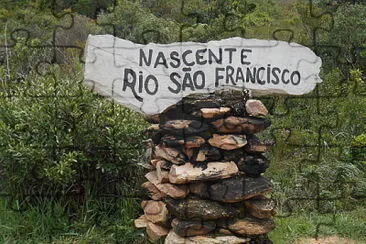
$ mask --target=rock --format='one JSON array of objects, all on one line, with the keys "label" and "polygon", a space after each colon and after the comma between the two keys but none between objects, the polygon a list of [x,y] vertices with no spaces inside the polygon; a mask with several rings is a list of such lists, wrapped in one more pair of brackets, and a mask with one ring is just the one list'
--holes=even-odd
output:
[{"label": "rock", "polygon": [[197,195],[198,196],[205,198],[209,198],[210,196],[208,190],[208,184],[204,182],[194,182],[196,183],[191,183],[189,186],[190,192]]},{"label": "rock", "polygon": [[247,112],[249,116],[266,116],[268,115],[268,111],[261,101],[260,100],[250,99],[246,101],[245,106],[246,112]]},{"label": "rock", "polygon": [[210,198],[214,200],[223,202],[232,203],[237,202],[270,192],[272,189],[272,184],[268,180],[263,177],[254,178],[250,177],[241,176],[237,176],[232,178],[223,180],[214,184],[210,185],[209,190]]},{"label": "rock", "polygon": [[185,155],[181,152],[176,149],[166,147],[159,145],[157,146],[156,146],[154,151],[157,158],[158,157],[164,159],[172,163],[177,164],[184,164],[186,159]]},{"label": "rock", "polygon": [[262,235],[267,233],[275,228],[275,225],[273,221],[269,219],[263,220],[252,218],[247,217],[247,218],[235,220],[228,220],[226,229],[227,228],[231,231],[237,234],[242,235]]},{"label": "rock", "polygon": [[147,136],[151,137],[154,133],[156,133],[160,130],[159,125],[160,124],[154,124],[150,126],[143,131],[143,133]]},{"label": "rock", "polygon": [[152,171],[148,172],[146,175],[145,173],[145,178],[155,185],[162,183],[162,180],[159,180],[157,173],[157,171]]},{"label": "rock", "polygon": [[172,227],[175,233],[182,237],[204,235],[214,230],[216,226],[216,225],[214,221],[192,221],[188,220],[188,221],[184,220],[180,220],[176,218],[172,221]]},{"label": "rock", "polygon": [[163,227],[150,222],[147,224],[146,231],[148,238],[151,242],[155,242],[157,241],[168,234],[169,230]]},{"label": "rock", "polygon": [[263,153],[267,151],[274,143],[270,142],[261,142],[256,136],[252,135],[251,135],[247,137],[248,142],[247,144],[244,148],[245,151],[251,153]]},{"label": "rock", "polygon": [[147,190],[151,199],[156,200],[160,200],[166,196],[166,195],[159,190],[154,184],[149,181],[147,181],[141,185],[141,187]]},{"label": "rock", "polygon": [[202,221],[209,220],[214,220],[222,218],[229,218],[234,216],[238,213],[234,208],[228,205],[224,205],[219,203],[215,201],[200,199],[184,199],[180,200],[168,199],[165,201],[170,213],[176,217],[183,220],[198,220]]},{"label": "rock", "polygon": [[264,130],[266,128],[271,124],[269,120],[264,119],[260,118],[246,117],[240,117],[230,116],[230,117],[223,119],[219,119],[213,122],[212,123],[217,130],[218,132],[225,133],[237,133],[252,134],[257,133]]},{"label": "rock", "polygon": [[238,168],[234,162],[209,162],[204,168],[200,167],[196,167],[191,163],[187,163],[181,166],[173,165],[170,170],[169,175],[169,181],[174,184],[183,184],[194,181],[205,180],[210,180],[223,179],[228,178],[234,175],[238,172]]},{"label": "rock", "polygon": [[269,166],[270,162],[263,156],[259,154],[255,154],[251,155],[246,155],[241,158],[241,159],[237,161],[237,165],[240,171],[247,173],[249,175],[258,176],[262,173],[264,173]]},{"label": "rock", "polygon": [[179,135],[182,137],[184,137],[188,135],[195,135],[205,131],[208,130],[208,125],[205,123],[201,121],[193,120],[170,120],[163,123],[165,124],[160,124],[160,128],[166,133],[175,135]]},{"label": "rock", "polygon": [[201,146],[201,145],[205,143],[205,139],[199,136],[191,136],[180,138],[176,136],[172,135],[164,135],[161,139],[163,143],[169,147],[172,147],[183,146],[186,148],[197,148]]},{"label": "rock", "polygon": [[209,144],[215,147],[226,150],[232,150],[240,148],[247,144],[246,137],[245,135],[223,135],[213,134],[213,137],[208,140]]},{"label": "rock", "polygon": [[275,202],[271,199],[269,199],[263,196],[259,196],[259,197],[254,198],[244,201],[244,204],[246,208],[246,211],[252,216],[261,219],[268,219],[272,217],[275,213]]},{"label": "rock", "polygon": [[162,224],[166,224],[166,222],[168,218],[168,210],[166,207],[165,203],[161,201],[147,200],[149,201],[142,201],[141,206],[144,210],[144,214],[147,220],[153,223]]},{"label": "rock", "polygon": [[201,116],[206,119],[210,119],[220,117],[230,112],[231,108],[227,107],[222,107],[218,108],[200,108]]},{"label": "rock", "polygon": [[146,227],[149,222],[146,218],[145,215],[140,216],[137,220],[136,218],[134,221],[134,226],[137,228],[146,228]]},{"label": "rock", "polygon": [[242,238],[234,236],[211,236],[209,235],[205,236],[183,237],[178,236],[172,229],[168,234],[165,240],[164,244],[240,244],[249,243],[251,239],[247,238]]},{"label": "rock", "polygon": [[144,114],[146,115],[143,115],[144,120],[145,120],[150,123],[153,124],[159,124],[160,120],[160,114],[148,115]]},{"label": "rock", "polygon": [[170,170],[172,163],[169,162],[163,159],[153,159],[149,161],[151,162],[150,163],[155,169],[157,165],[159,165],[161,169],[168,170]]},{"label": "rock", "polygon": [[234,235],[230,230],[223,228],[219,228],[218,231],[218,233],[226,235]]},{"label": "rock", "polygon": [[[161,179],[160,181],[159,179],[156,171],[152,171],[148,173],[145,176],[156,188],[162,197],[166,196],[166,195],[176,199],[183,198],[184,198],[189,194],[189,190],[188,186],[184,185],[175,185],[168,183],[162,183]],[[152,195],[156,198],[159,196],[155,189],[151,190],[156,194]],[[165,179],[163,182],[166,182]],[[155,200],[159,200],[157,199],[152,199]],[[148,187],[152,188],[151,186]]]},{"label": "rock", "polygon": [[204,145],[197,151],[196,151],[192,157],[192,160],[195,162],[200,162],[215,161],[219,161],[221,158],[222,157],[220,151],[215,147],[213,147],[208,145]]},{"label": "rock", "polygon": [[189,193],[189,188],[185,185],[176,185],[168,183],[163,183],[165,184],[160,184],[156,186],[160,191],[166,195],[171,197],[175,199],[185,198]]},{"label": "rock", "polygon": [[158,179],[159,182],[161,183],[165,183],[169,182],[169,171],[163,170],[161,167],[160,163],[158,163],[156,169],[156,175]]}]

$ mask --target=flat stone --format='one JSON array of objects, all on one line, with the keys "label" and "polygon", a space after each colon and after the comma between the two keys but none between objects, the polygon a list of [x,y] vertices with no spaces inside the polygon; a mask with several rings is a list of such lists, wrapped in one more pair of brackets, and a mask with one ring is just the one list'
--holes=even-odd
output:
[{"label": "flat stone", "polygon": [[221,204],[215,201],[200,199],[184,199],[180,200],[168,199],[166,201],[166,205],[170,213],[176,217],[183,220],[198,220],[202,221],[209,220],[214,220],[222,218],[229,218],[234,216],[237,214],[237,210],[230,206]]},{"label": "flat stone", "polygon": [[263,196],[259,196],[259,197],[254,198],[244,201],[244,204],[246,208],[246,212],[250,214],[252,216],[261,219],[268,219],[275,215],[275,202],[271,199],[267,198]]},{"label": "flat stone", "polygon": [[162,180],[162,178],[159,179],[157,172],[158,171],[152,171],[148,172],[146,175],[145,173],[145,178],[155,185],[162,183],[163,178]]},{"label": "flat stone", "polygon": [[172,163],[177,164],[184,164],[186,159],[185,155],[180,151],[174,148],[165,147],[160,145],[159,145],[155,147],[154,152],[157,158],[158,157],[164,159]]},{"label": "flat stone", "polygon": [[215,147],[213,147],[208,145],[204,145],[197,151],[196,151],[192,157],[192,160],[195,162],[204,162],[215,161],[219,161],[221,158],[222,157],[220,151]]},{"label": "flat stone", "polygon": [[248,115],[253,116],[266,116],[268,115],[268,111],[261,101],[260,100],[252,99],[248,99],[245,104],[245,108]]},{"label": "flat stone", "polygon": [[208,130],[208,125],[202,121],[192,120],[170,120],[163,123],[165,124],[160,124],[160,128],[165,132],[169,134],[178,135],[179,135],[183,137],[189,135],[193,135],[198,134],[207,130]]},{"label": "flat stone", "polygon": [[176,218],[171,223],[173,229],[175,233],[182,237],[192,236],[203,235],[207,234],[215,229],[216,225],[214,221],[202,221],[180,220]]},{"label": "flat stone", "polygon": [[154,184],[149,181],[142,183],[141,187],[147,190],[149,195],[152,200],[159,200],[163,199],[166,195],[167,194],[162,193]]},{"label": "flat stone", "polygon": [[163,159],[152,159],[151,161],[150,159],[150,164],[155,168],[156,168],[158,164],[159,165],[161,169],[168,170],[170,170],[172,163],[169,162]]},{"label": "flat stone", "polygon": [[258,176],[262,173],[264,173],[269,166],[270,162],[263,156],[259,154],[254,154],[252,155],[245,155],[239,160],[237,160],[237,165],[240,171],[247,173],[249,175]]},{"label": "flat stone", "polygon": [[160,120],[160,116],[159,114],[147,115],[146,114],[143,116],[144,120],[145,120],[150,123],[155,124],[159,124]]},{"label": "flat stone", "polygon": [[257,133],[262,131],[266,128],[270,126],[270,121],[262,118],[246,117],[239,117],[231,116],[224,119],[219,119],[213,122],[212,123],[218,132],[225,133],[237,133],[252,134]]},{"label": "flat stone", "polygon": [[265,234],[269,232],[275,228],[275,225],[273,221],[269,219],[263,220],[252,218],[247,217],[247,218],[235,220],[228,220],[227,223],[227,228],[231,231],[237,234],[242,235],[261,235]]},{"label": "flat stone", "polygon": [[153,223],[161,224],[165,225],[168,218],[168,210],[166,207],[165,203],[161,201],[147,200],[141,202],[141,206],[144,210],[144,214],[147,220]]},{"label": "flat stone", "polygon": [[205,139],[199,136],[191,136],[180,138],[176,136],[172,135],[164,135],[161,139],[163,143],[169,147],[172,147],[183,146],[186,148],[197,148],[201,146],[201,145],[205,143]]},{"label": "flat stone", "polygon": [[210,196],[208,190],[208,184],[204,182],[196,182],[189,184],[189,186],[190,192],[198,196],[205,198],[209,198]]},{"label": "flat stone", "polygon": [[150,222],[147,224],[146,231],[148,238],[151,242],[155,242],[157,241],[168,234],[169,230],[163,227],[153,223]]},{"label": "flat stone", "polygon": [[272,189],[272,184],[268,180],[263,177],[259,177],[255,178],[243,176],[238,176],[232,178],[223,180],[217,183],[210,185],[209,190],[210,198],[214,200],[223,202],[232,203],[242,201],[251,198],[255,196],[262,195],[271,191]]},{"label": "flat stone", "polygon": [[234,175],[239,171],[237,165],[233,162],[209,162],[204,168],[200,167],[196,167],[191,163],[187,163],[181,166],[173,165],[170,170],[169,175],[169,181],[174,184],[183,184],[188,183],[194,181],[223,179],[228,178]]},{"label": "flat stone", "polygon": [[159,124],[155,124],[151,125],[142,132],[147,136],[151,137],[154,133],[157,133],[160,129]]},{"label": "flat stone", "polygon": [[223,135],[213,134],[212,139],[211,137],[208,141],[210,144],[211,145],[218,148],[226,150],[232,150],[240,148],[246,145],[247,143],[246,136],[244,135]]},{"label": "flat stone", "polygon": [[218,231],[218,233],[225,235],[234,235],[230,230],[223,228],[219,228]]},{"label": "flat stone", "polygon": [[143,215],[138,218],[134,220],[134,226],[137,228],[146,228],[146,227],[149,222],[146,218],[145,215]]},{"label": "flat stone", "polygon": [[221,107],[219,108],[202,108],[200,109],[201,115],[203,118],[208,119],[216,118],[224,115],[230,112],[231,108],[227,107]]},{"label": "flat stone", "polygon": [[185,185],[175,185],[168,183],[163,183],[167,181],[164,180],[163,182],[159,179],[157,172],[158,171],[153,171],[148,173],[144,176],[157,188],[158,192],[154,189],[150,186],[149,187],[156,195],[153,196],[156,198],[159,196],[158,191],[159,192],[162,197],[169,196],[176,199],[183,198],[185,198],[189,193],[189,187]]},{"label": "flat stone", "polygon": [[261,142],[260,139],[253,135],[251,135],[247,137],[248,144],[247,142],[247,144],[244,148],[246,152],[253,153],[263,153],[267,152],[270,147],[275,143],[271,142]]},{"label": "flat stone", "polygon": [[230,236],[213,236],[208,235],[204,236],[184,237],[181,237],[177,235],[172,229],[167,236],[165,240],[164,244],[240,244],[249,243],[251,239],[247,238],[242,238],[230,235]]}]

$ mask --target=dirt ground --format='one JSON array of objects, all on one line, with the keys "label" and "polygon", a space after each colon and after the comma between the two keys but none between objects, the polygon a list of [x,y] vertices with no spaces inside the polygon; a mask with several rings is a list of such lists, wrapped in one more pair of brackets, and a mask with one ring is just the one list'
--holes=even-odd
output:
[{"label": "dirt ground", "polygon": [[356,242],[352,240],[338,237],[336,236],[330,236],[328,237],[321,237],[317,239],[312,238],[308,238],[300,239],[300,240],[295,243],[297,244],[359,244],[359,242]]}]

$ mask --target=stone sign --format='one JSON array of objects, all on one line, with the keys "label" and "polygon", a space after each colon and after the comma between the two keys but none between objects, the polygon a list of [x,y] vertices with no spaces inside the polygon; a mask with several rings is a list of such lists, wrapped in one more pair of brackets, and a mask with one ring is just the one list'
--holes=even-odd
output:
[{"label": "stone sign", "polygon": [[317,84],[322,82],[319,75],[322,60],[308,48],[295,43],[272,40],[244,39],[238,37],[205,43],[196,43],[192,42],[165,44],[156,44],[152,43],[145,45],[138,44],[108,35],[90,35],[87,41],[85,66],[84,83],[98,93],[111,99],[116,102],[148,115],[157,114],[161,112],[166,108],[176,103],[186,96],[193,93],[207,93],[225,89],[234,89],[238,90],[249,89],[255,95],[281,94],[300,95],[311,92]]}]

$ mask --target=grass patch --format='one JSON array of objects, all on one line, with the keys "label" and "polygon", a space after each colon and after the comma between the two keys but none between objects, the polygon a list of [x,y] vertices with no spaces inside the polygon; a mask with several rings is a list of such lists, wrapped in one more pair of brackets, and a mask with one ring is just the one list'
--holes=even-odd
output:
[{"label": "grass patch", "polygon": [[331,236],[336,235],[340,237],[348,238],[361,243],[366,243],[366,207],[360,206],[351,211],[331,214],[305,213],[294,214],[289,217],[284,218],[278,217],[275,218],[276,228],[269,236],[274,243],[294,243],[294,241],[304,237],[312,237],[314,238],[322,236]]},{"label": "grass patch", "polygon": [[[81,211],[72,215],[64,211],[64,207],[55,201],[47,200],[41,200],[37,203],[37,207],[28,206],[25,210],[18,202],[10,202],[4,198],[0,198],[0,243],[103,243],[144,243],[144,239],[141,231],[135,229],[133,225],[133,221],[139,214],[139,200],[133,199],[124,199],[109,201],[104,199],[96,201],[91,200],[87,200]],[[105,211],[107,207],[110,211]]]}]

